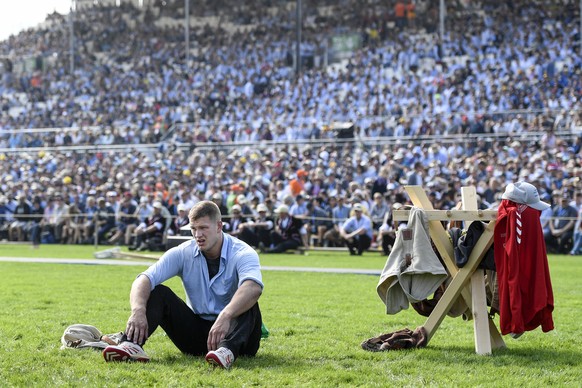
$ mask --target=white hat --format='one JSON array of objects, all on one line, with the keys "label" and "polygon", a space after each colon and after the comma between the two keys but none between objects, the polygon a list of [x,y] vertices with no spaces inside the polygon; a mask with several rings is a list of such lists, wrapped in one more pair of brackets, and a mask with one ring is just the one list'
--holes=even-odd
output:
[{"label": "white hat", "polygon": [[212,197],[213,200],[222,200],[222,194],[219,192],[217,192],[213,194]]},{"label": "white hat", "polygon": [[357,204],[354,204],[352,208],[354,209],[352,210],[359,211],[363,211],[363,206],[359,203],[355,203]]},{"label": "white hat", "polygon": [[246,203],[247,201],[247,200],[244,194],[241,194],[237,196],[237,200],[238,204],[242,204],[241,205]]},{"label": "white hat", "polygon": [[267,212],[268,210],[267,206],[265,204],[261,203],[257,205],[257,212]]},{"label": "white hat", "polygon": [[506,199],[521,204],[525,204],[535,209],[542,211],[550,207],[550,205],[540,200],[540,198],[536,187],[531,184],[526,182],[521,181],[516,183],[511,183],[507,186],[505,191],[502,196],[502,199]]},{"label": "white hat", "polygon": [[275,213],[289,213],[289,207],[287,205],[281,204],[283,205],[278,206],[276,210],[275,209]]},{"label": "white hat", "polygon": [[231,212],[238,211],[240,212],[242,210],[240,205],[236,204],[232,206],[231,211]]},{"label": "white hat", "polygon": [[186,206],[182,203],[181,203],[177,206],[177,210],[180,211],[184,211],[186,210]]},{"label": "white hat", "polygon": [[160,209],[162,209],[163,206],[161,202],[157,201],[155,201],[152,206],[155,208]]}]

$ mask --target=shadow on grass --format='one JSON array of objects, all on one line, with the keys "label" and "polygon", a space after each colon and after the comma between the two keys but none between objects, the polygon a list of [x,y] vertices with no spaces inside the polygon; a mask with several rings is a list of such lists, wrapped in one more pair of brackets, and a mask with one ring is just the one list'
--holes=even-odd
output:
[{"label": "shadow on grass", "polygon": [[475,348],[471,346],[434,346],[430,345],[423,350],[423,357],[437,357],[443,362],[448,362],[452,364],[457,364],[465,362],[471,364],[482,361],[484,363],[498,363],[501,365],[509,361],[516,364],[517,366],[537,369],[563,367],[568,367],[580,365],[582,361],[582,351],[559,347],[552,348],[526,347],[512,348],[510,342],[506,348],[498,349],[494,349],[491,356],[480,356],[475,353]]},{"label": "shadow on grass", "polygon": [[[237,358],[235,364],[236,368],[245,369],[253,369],[258,367],[262,368],[267,367],[270,369],[288,369],[290,366],[302,368],[307,367],[308,362],[305,358],[289,355],[280,356],[268,353],[263,353],[259,352],[255,357],[241,356]],[[182,366],[187,367],[193,365],[206,365],[204,356],[197,356],[182,354],[177,352],[176,354],[168,354],[151,360],[157,364],[172,366]]]}]

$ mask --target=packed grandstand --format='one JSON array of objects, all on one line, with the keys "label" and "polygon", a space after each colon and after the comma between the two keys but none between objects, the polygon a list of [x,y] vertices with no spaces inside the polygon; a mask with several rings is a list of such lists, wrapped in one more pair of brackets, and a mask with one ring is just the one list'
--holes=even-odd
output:
[{"label": "packed grandstand", "polygon": [[[257,217],[257,207],[264,205],[272,216],[283,203],[308,225],[334,229],[333,205],[340,199],[349,207],[360,203],[375,224],[375,240],[380,224],[388,222],[392,206],[409,202],[402,186],[415,183],[425,187],[436,209],[455,207],[462,186],[476,186],[481,208],[495,208],[506,185],[522,180],[536,185],[543,200],[553,205],[541,218],[548,234],[551,222],[570,224],[571,236],[556,252],[582,254],[574,245],[581,232],[582,190],[582,142],[580,13],[576,1],[446,1],[446,14],[441,27],[438,1],[302,1],[301,48],[296,50],[296,1],[270,0],[213,0],[190,2],[188,49],[185,45],[185,1],[79,1],[73,15],[49,14],[44,23],[0,42],[0,239],[16,241],[117,244],[135,245],[135,230],[162,204],[165,221],[164,233],[179,234],[180,211],[185,212],[200,199],[214,199],[223,206],[226,224],[239,206],[248,209],[247,218]],[[297,207],[297,195],[312,206]],[[305,243],[330,244],[320,238]]]}]

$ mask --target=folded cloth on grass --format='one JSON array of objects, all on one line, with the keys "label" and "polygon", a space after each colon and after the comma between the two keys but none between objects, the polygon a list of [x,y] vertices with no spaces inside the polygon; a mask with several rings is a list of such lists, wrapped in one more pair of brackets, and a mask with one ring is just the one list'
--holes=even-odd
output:
[{"label": "folded cloth on grass", "polygon": [[419,326],[413,331],[407,328],[402,329],[394,332],[383,334],[377,337],[371,338],[361,343],[361,345],[364,350],[375,352],[392,350],[396,350],[414,348],[421,348],[427,346],[428,338],[426,330],[423,326]]},{"label": "folded cloth on grass", "polygon": [[117,345],[122,337],[122,333],[108,334],[104,335],[95,326],[84,324],[73,324],[66,328],[61,338],[61,342],[62,344],[61,349],[74,348],[80,349],[81,348],[86,348],[103,349],[110,345]]}]

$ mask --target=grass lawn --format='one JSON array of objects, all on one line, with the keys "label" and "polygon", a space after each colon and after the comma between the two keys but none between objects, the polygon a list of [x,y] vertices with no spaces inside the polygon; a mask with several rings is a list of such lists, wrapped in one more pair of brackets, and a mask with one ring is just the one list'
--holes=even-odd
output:
[{"label": "grass lawn", "polygon": [[[411,328],[422,325],[425,319],[410,309],[393,316],[384,314],[384,307],[375,290],[378,277],[362,275],[264,271],[265,290],[260,302],[265,322],[272,334],[262,342],[257,358],[240,358],[231,371],[215,370],[201,358],[181,355],[160,329],[148,341],[146,349],[152,360],[149,364],[104,363],[100,353],[89,350],[60,350],[60,337],[67,326],[74,323],[88,323],[96,326],[106,334],[122,330],[128,315],[128,292],[135,275],[146,267],[0,262],[1,281],[0,286],[0,385],[5,386],[253,386],[516,386],[579,386],[582,379],[582,352],[579,337],[579,316],[582,311],[582,287],[578,284],[582,271],[582,259],[552,255],[550,262],[555,298],[555,331],[543,334],[540,329],[527,333],[517,340],[506,337],[507,349],[495,350],[492,356],[477,356],[474,351],[472,322],[446,318],[426,349],[371,353],[361,350],[360,343],[369,337],[406,327]],[[381,269],[386,259],[377,254],[354,258],[346,254],[310,252],[308,256],[288,255],[266,255],[260,258],[263,265]],[[37,251],[25,246],[0,245],[0,256],[91,258],[95,250],[91,247],[42,246]],[[166,283],[183,296],[180,282],[174,279]]]}]

